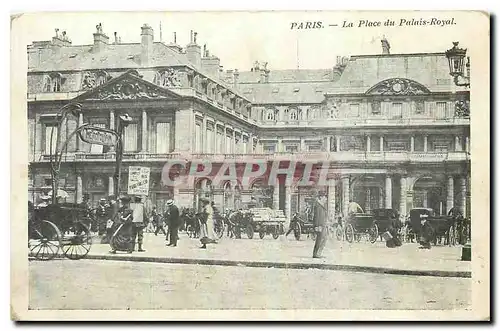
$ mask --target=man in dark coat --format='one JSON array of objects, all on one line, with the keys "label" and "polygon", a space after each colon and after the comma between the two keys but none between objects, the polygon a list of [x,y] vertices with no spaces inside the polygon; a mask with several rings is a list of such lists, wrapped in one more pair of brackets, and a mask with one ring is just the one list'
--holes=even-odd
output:
[{"label": "man in dark coat", "polygon": [[169,229],[169,243],[167,246],[177,247],[178,234],[178,230],[180,225],[180,215],[178,207],[174,205],[174,204],[173,200],[169,199],[166,204],[168,209],[167,214],[167,221]]},{"label": "man in dark coat", "polygon": [[143,248],[143,243],[144,229],[147,223],[146,218],[144,207],[141,197],[137,196],[134,199],[134,204],[132,208],[133,212],[133,229],[132,227],[133,245],[135,251],[135,245],[136,239],[138,246],[138,252],[146,252]]},{"label": "man in dark coat", "polygon": [[110,243],[112,249],[109,253],[115,253],[118,251],[125,251],[128,253],[132,253],[134,244],[133,231],[133,212],[130,208],[130,197],[123,197],[120,199],[121,205],[116,216],[117,229],[111,238]]},{"label": "man in dark coat", "polygon": [[328,236],[328,232],[327,221],[328,217],[326,203],[326,196],[320,193],[313,203],[311,211],[313,215],[314,230],[316,234],[316,239],[313,251],[313,258],[321,258],[322,252],[326,244]]},{"label": "man in dark coat", "polygon": [[435,236],[434,230],[430,223],[427,219],[429,215],[423,214],[425,215],[421,215],[421,227],[420,231],[421,235],[420,243],[421,245],[420,249],[431,249],[431,242],[434,240]]}]

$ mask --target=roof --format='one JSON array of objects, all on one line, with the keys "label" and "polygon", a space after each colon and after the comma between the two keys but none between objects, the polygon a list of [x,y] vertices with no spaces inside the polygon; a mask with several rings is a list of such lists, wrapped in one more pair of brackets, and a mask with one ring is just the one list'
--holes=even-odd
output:
[{"label": "roof", "polygon": [[256,104],[305,103],[319,103],[323,101],[326,94],[330,95],[341,94],[364,94],[377,84],[385,80],[393,78],[405,78],[420,84],[432,92],[453,92],[458,90],[454,84],[449,73],[448,61],[443,53],[422,53],[418,54],[385,54],[352,56],[342,72],[334,69],[307,70],[287,70],[269,71],[269,83],[259,83],[260,72],[240,72],[238,87],[246,97]]},{"label": "roof", "polygon": [[[56,49],[52,48],[46,48],[42,49],[41,61],[37,66],[30,69],[29,71],[65,71],[95,69],[109,69],[138,68],[145,67],[140,65],[141,43],[128,43],[126,44],[107,44],[105,50],[98,53],[92,53],[93,45],[64,46]],[[164,66],[187,65],[191,64],[184,53],[179,53],[160,42],[154,42],[149,67]]]}]

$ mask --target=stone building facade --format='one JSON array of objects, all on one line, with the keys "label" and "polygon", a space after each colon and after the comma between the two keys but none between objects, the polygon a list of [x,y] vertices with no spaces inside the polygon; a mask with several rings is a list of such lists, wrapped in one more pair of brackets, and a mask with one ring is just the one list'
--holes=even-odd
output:
[{"label": "stone building facade", "polygon": [[[119,114],[128,113],[134,121],[124,131],[124,145],[122,191],[126,191],[128,165],[138,165],[151,167],[150,199],[161,208],[166,199],[173,197],[181,206],[195,206],[200,195],[210,196],[221,209],[244,207],[250,203],[282,209],[289,215],[300,208],[314,191],[324,190],[329,199],[329,214],[331,218],[346,212],[349,201],[356,201],[367,211],[381,207],[398,209],[404,215],[413,207],[428,207],[445,214],[453,205],[469,215],[470,177],[470,125],[468,92],[455,86],[448,72],[448,63],[444,53],[406,54],[390,54],[388,44],[384,40],[381,54],[339,57],[332,68],[317,70],[272,70],[267,63],[255,63],[249,71],[222,70],[219,59],[197,43],[197,33],[192,31],[190,43],[183,48],[175,43],[155,42],[153,29],[146,24],[140,28],[141,43],[122,43],[116,32],[113,42],[97,25],[93,45],[73,45],[66,34],[56,34],[51,41],[34,42],[28,46],[28,60],[29,200],[36,202],[41,194],[51,189],[49,156],[51,131],[55,125],[57,110],[69,102],[81,102],[83,111],[78,118],[69,117],[62,127],[61,136],[66,137],[83,123],[114,129]],[[166,162],[179,156],[195,160],[210,160],[216,165],[228,160],[239,163],[252,159],[288,161],[298,159],[329,161],[328,184],[323,187],[299,187],[282,182],[270,187],[258,179],[245,189],[237,182],[224,182],[215,187],[209,179],[197,179],[190,188],[174,188],[163,185],[160,172]],[[90,145],[75,137],[69,142],[63,158],[60,187],[70,194],[69,200],[80,201],[87,192],[94,202],[113,193],[116,152],[112,148]]]}]

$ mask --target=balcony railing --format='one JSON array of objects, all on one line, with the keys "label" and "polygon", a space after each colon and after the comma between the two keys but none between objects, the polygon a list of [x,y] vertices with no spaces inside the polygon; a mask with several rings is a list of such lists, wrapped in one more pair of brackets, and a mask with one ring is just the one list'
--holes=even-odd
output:
[{"label": "balcony railing", "polygon": [[[397,152],[385,151],[381,152],[377,151],[368,152],[358,151],[343,151],[339,152],[300,152],[294,153],[286,152],[245,154],[241,153],[218,154],[204,153],[124,153],[123,160],[133,162],[145,162],[166,161],[174,159],[219,162],[227,161],[244,163],[258,160],[273,161],[319,162],[326,161],[344,163],[428,163],[451,162],[460,162],[470,160],[470,153],[462,151],[438,152]],[[76,152],[63,155],[63,162],[93,162],[98,161],[107,162],[114,161],[116,157],[115,153],[107,153],[97,154]],[[36,154],[33,161],[38,162],[50,162],[50,156],[43,154]]]}]

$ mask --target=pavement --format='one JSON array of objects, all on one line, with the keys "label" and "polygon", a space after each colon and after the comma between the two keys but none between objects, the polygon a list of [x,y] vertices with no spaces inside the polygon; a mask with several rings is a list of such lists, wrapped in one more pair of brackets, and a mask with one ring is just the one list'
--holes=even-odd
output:
[{"label": "pavement", "polygon": [[[142,310],[150,317],[154,309],[163,311],[156,318],[168,321],[168,313],[175,314],[177,319],[189,319],[189,315],[178,315],[183,310],[204,310],[206,319],[213,318],[216,309],[242,310],[244,320],[250,310],[270,309],[275,310],[300,309],[305,311],[331,309],[372,311],[366,317],[377,319],[378,310],[412,311],[417,310],[445,310],[453,312],[470,310],[472,305],[472,279],[379,274],[310,269],[251,268],[243,267],[228,267],[213,265],[176,264],[121,261],[104,261],[59,259],[51,261],[29,261],[29,309],[36,310],[80,310],[103,310],[112,313],[105,318],[112,318],[113,310],[119,309]],[[412,316],[424,319],[422,313]],[[292,310],[289,318],[295,319]]]},{"label": "pavement", "polygon": [[281,236],[276,240],[267,235],[264,239],[254,238],[232,239],[224,237],[216,244],[208,245],[207,249],[200,249],[199,239],[192,239],[182,232],[177,247],[165,247],[165,236],[146,233],[144,237],[144,247],[147,252],[134,252],[130,254],[119,252],[115,254],[109,253],[110,245],[94,243],[86,259],[124,261],[230,266],[296,269],[317,269],[404,275],[448,277],[471,278],[471,262],[460,260],[461,254],[461,246],[434,246],[429,250],[418,249],[418,243],[404,243],[401,247],[393,248],[387,248],[384,242],[380,241],[372,244],[363,239],[359,242],[349,243],[331,238],[327,243],[323,252],[324,257],[317,259],[312,259],[312,253],[314,241],[308,238],[298,241],[291,235],[287,237]]}]

